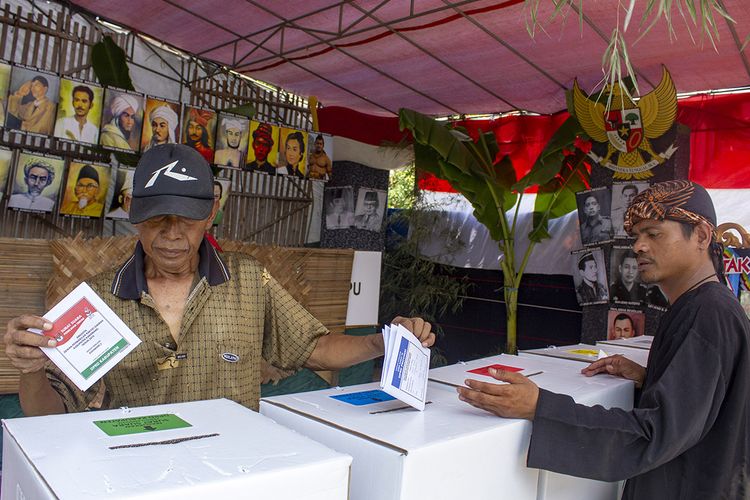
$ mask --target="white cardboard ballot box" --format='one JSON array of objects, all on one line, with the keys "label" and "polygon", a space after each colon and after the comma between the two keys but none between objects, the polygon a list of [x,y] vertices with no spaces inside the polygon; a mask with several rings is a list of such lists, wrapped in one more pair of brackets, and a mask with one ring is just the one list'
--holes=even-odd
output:
[{"label": "white cardboard ballot box", "polygon": [[267,498],[290,500],[305,499],[314,500],[347,499],[351,458],[280,426],[255,412],[229,400],[220,399],[186,403],[61,415],[4,420],[2,500],[77,499],[146,499]]},{"label": "white cardboard ballot box", "polygon": [[452,500],[459,499],[486,500],[502,498],[525,500],[537,498],[538,470],[526,468],[525,463],[531,428],[530,422],[513,419],[502,419],[461,402],[453,388],[430,383],[427,390],[427,406],[421,412],[379,390],[378,382],[361,385],[261,399],[260,412],[274,420],[336,450],[353,456],[350,500]]},{"label": "white cardboard ballot box", "polygon": [[[628,410],[633,408],[634,384],[630,381],[609,375],[585,376],[580,373],[581,363],[577,361],[550,357],[528,355],[524,356],[516,356],[505,354],[430,370],[429,379],[450,386],[463,385],[465,380],[469,378],[490,382],[495,381],[488,373],[488,368],[499,365],[504,370],[515,371],[528,376],[540,387],[555,392],[569,395],[578,403],[589,405],[599,404],[607,408],[616,407]],[[579,478],[540,470],[537,500],[615,500],[620,497],[621,483],[611,483]]]},{"label": "white cardboard ballot box", "polygon": [[578,361],[589,364],[597,360],[599,352],[602,351],[608,356],[620,354],[637,363],[645,367],[647,363],[649,351],[641,349],[624,348],[616,345],[594,345],[579,343],[579,344],[564,346],[551,346],[551,347],[519,351],[519,356],[536,355]]}]

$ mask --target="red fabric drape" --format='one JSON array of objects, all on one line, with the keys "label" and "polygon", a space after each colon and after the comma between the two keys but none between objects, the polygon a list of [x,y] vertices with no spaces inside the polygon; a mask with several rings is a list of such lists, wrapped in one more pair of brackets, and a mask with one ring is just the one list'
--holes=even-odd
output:
[{"label": "red fabric drape", "polygon": [[[750,92],[733,94],[713,95],[701,95],[679,100],[677,121],[691,128],[691,150],[690,179],[708,188],[750,188]],[[497,139],[501,155],[509,154],[519,178],[527,173],[553,133],[568,116],[566,110],[553,115],[533,116],[509,116],[493,120],[470,120],[458,122],[472,134],[477,134],[479,130],[486,131],[493,130]],[[374,117],[342,108],[322,108],[319,113],[321,131],[377,145],[384,141],[397,142],[404,134],[398,130],[398,118]],[[449,184],[426,173],[421,173],[418,181],[420,189],[439,191],[452,191]]]}]

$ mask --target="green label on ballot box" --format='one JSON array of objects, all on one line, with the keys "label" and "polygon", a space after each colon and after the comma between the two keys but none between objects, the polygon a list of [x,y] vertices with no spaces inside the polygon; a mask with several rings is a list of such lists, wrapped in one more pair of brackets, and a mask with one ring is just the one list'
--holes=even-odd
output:
[{"label": "green label on ballot box", "polygon": [[127,418],[96,421],[93,423],[109,436],[118,436],[167,430],[191,427],[191,425],[176,415],[172,414],[161,414]]}]

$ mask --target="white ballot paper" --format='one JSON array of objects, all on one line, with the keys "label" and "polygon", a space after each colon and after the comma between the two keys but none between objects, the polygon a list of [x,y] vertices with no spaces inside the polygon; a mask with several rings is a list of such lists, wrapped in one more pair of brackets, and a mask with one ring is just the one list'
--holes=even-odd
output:
[{"label": "white ballot paper", "polygon": [[423,412],[426,402],[426,393],[430,360],[430,350],[422,346],[419,340],[407,329],[400,325],[385,325],[383,331],[385,349],[382,374],[380,384],[383,391]]},{"label": "white ballot paper", "polygon": [[141,341],[133,332],[84,281],[47,313],[43,317],[53,324],[53,329],[45,332],[35,329],[30,329],[33,333],[42,334],[57,340],[57,346],[53,348],[41,348],[52,361],[80,390],[85,391],[110,370],[138,345]]}]

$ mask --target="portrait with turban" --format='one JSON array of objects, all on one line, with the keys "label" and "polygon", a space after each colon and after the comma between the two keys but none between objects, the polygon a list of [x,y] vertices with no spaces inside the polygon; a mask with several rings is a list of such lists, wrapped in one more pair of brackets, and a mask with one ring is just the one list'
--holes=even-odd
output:
[{"label": "portrait with turban", "polygon": [[216,144],[217,148],[215,156],[215,164],[236,167],[243,167],[247,152],[249,132],[249,119],[239,116],[220,113]]},{"label": "portrait with turban", "polygon": [[192,147],[198,151],[209,163],[213,163],[214,159],[216,113],[211,110],[185,106],[183,111],[181,143]]},{"label": "portrait with turban", "polygon": [[104,95],[104,103],[101,132],[99,138],[99,144],[103,147],[131,152],[138,152],[140,146],[141,130],[143,119],[143,95],[119,91],[107,88]]},{"label": "portrait with turban", "polygon": [[148,97],[146,101],[145,116],[141,141],[141,150],[145,152],[153,146],[158,144],[175,143],[179,124],[179,116],[177,110],[179,110],[179,104],[159,99]]}]

